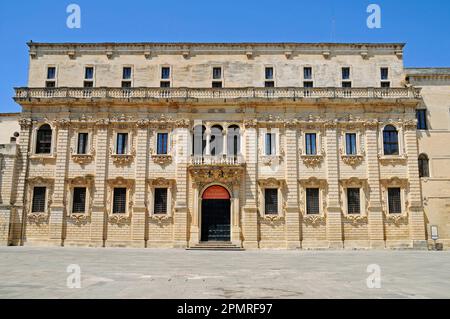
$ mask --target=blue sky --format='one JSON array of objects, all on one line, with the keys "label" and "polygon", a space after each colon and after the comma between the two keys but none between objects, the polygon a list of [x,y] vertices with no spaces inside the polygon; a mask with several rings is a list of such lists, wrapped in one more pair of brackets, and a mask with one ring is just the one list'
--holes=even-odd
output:
[{"label": "blue sky", "polygon": [[[235,0],[224,1],[204,0],[128,0],[124,1],[88,0],[28,0],[0,1],[0,39],[2,45],[0,51],[1,70],[0,85],[0,112],[18,112],[21,108],[12,101],[13,87],[26,86],[27,80],[28,59],[26,42],[30,40],[37,42],[168,42],[176,41],[189,42],[406,42],[405,66],[432,66],[439,67],[450,66],[450,1],[438,0],[313,0],[263,0],[257,1]],[[382,29],[369,29],[366,25],[366,7],[373,2],[381,6],[382,12]],[[66,25],[66,6],[76,2],[81,8],[81,29],[69,29]]]}]

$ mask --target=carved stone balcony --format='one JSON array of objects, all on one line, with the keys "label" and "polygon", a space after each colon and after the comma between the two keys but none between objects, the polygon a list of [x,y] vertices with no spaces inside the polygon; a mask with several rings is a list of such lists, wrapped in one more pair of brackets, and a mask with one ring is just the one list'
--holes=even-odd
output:
[{"label": "carved stone balcony", "polygon": [[90,100],[126,101],[135,102],[143,101],[180,100],[199,101],[230,100],[234,102],[242,100],[244,102],[250,100],[277,100],[277,99],[298,101],[316,99],[339,100],[339,99],[350,100],[368,99],[381,100],[398,99],[415,100],[421,98],[420,89],[411,87],[407,88],[305,88],[283,87],[275,88],[203,88],[139,88],[68,88],[64,87],[58,88],[29,88],[24,87],[15,89],[16,94],[14,99],[19,103],[43,102],[63,100],[83,101]]},{"label": "carved stone balcony", "polygon": [[222,156],[196,155],[191,157],[191,162],[189,166],[189,170],[192,177],[195,182],[200,185],[206,184],[212,182],[220,182],[227,184],[239,183],[245,169],[245,162],[243,156]]},{"label": "carved stone balcony", "polygon": [[195,155],[191,157],[191,165],[196,166],[212,165],[221,166],[239,166],[243,165],[245,161],[244,160],[243,156],[240,155],[236,156],[228,156],[224,155],[220,156],[202,155]]}]

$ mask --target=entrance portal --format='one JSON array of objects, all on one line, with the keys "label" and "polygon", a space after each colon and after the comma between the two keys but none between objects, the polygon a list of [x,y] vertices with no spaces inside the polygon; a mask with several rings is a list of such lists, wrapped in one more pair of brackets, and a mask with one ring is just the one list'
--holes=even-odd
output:
[{"label": "entrance portal", "polygon": [[210,186],[204,193],[202,199],[201,234],[201,241],[230,241],[231,224],[230,201],[230,196],[227,190],[220,186]]}]

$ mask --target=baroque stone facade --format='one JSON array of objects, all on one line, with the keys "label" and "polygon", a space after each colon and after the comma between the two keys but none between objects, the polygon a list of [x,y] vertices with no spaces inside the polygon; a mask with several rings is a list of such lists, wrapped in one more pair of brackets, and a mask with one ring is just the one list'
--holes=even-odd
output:
[{"label": "baroque stone facade", "polygon": [[[223,239],[243,248],[427,248],[427,230],[419,175],[416,109],[423,101],[420,90],[406,82],[402,59],[403,44],[43,44],[31,43],[29,86],[16,89],[15,100],[21,105],[20,142],[6,170],[11,188],[10,200],[2,202],[2,243],[16,245],[66,245],[156,247],[194,247],[207,238]],[[2,185],[2,198],[7,188]]]}]

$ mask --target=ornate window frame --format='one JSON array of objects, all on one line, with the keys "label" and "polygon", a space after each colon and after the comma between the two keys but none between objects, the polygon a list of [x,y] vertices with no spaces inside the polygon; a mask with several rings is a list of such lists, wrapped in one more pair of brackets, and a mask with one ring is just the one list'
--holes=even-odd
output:
[{"label": "ornate window frame", "polygon": [[[284,135],[279,127],[264,127],[259,129],[259,140],[261,147],[259,152],[259,156],[261,160],[264,165],[269,165],[276,164],[282,162],[284,154],[284,151],[281,144],[282,140],[282,136]],[[267,155],[266,152],[266,136],[268,133],[275,134],[275,154]]]},{"label": "ornate window frame", "polygon": [[[135,189],[135,179],[128,179],[121,177],[115,177],[117,178],[107,180],[107,208],[108,220],[110,223],[121,224],[126,224],[131,222],[132,213],[133,207],[133,201]],[[126,212],[119,214],[113,214],[113,209],[114,201],[113,203],[114,189],[116,188],[126,188],[126,203]]]},{"label": "ornate window frame", "polygon": [[[135,144],[134,139],[134,133],[132,128],[125,124],[126,125],[117,125],[113,126],[112,131],[111,137],[112,139],[110,145],[112,145],[110,148],[110,155],[115,165],[127,165],[133,161],[136,154]],[[117,137],[119,133],[127,133],[128,135],[127,151],[126,154],[117,154]]]},{"label": "ornate window frame", "polygon": [[[173,140],[174,136],[173,131],[169,128],[158,128],[153,130],[151,138],[151,146],[150,151],[152,160],[156,163],[161,165],[166,164],[172,162],[173,154]],[[157,154],[158,142],[158,134],[165,133],[169,134],[168,135],[167,148],[167,154]]]},{"label": "ornate window frame", "polygon": [[[365,156],[364,141],[364,136],[363,132],[362,127],[345,126],[340,129],[340,141],[339,146],[340,144],[339,152],[340,150],[341,159],[345,164],[350,166],[355,167],[359,165],[363,162]],[[346,135],[348,134],[356,134],[356,154],[352,155],[353,154],[347,154],[347,142]]]},{"label": "ornate window frame", "polygon": [[[81,127],[73,129],[73,133],[71,139],[71,157],[74,162],[81,164],[86,164],[92,162],[95,156],[94,139],[94,128]],[[78,154],[78,142],[80,133],[88,133],[88,150],[86,154]]]},{"label": "ornate window frame", "polygon": [[[284,196],[284,191],[286,186],[286,182],[284,179],[269,178],[265,179],[258,179],[258,188],[259,196],[258,207],[260,217],[264,220],[271,222],[283,220],[285,216],[285,210],[286,202]],[[266,214],[265,209],[265,189],[277,189],[277,194],[278,208],[277,206],[278,214]]]},{"label": "ornate window frame", "polygon": [[[343,215],[344,219],[353,224],[356,224],[369,221],[368,220],[367,206],[369,205],[368,200],[369,191],[367,179],[362,179],[354,177],[347,179],[340,179],[341,202]],[[348,214],[348,197],[347,188],[356,188],[360,189],[360,214]]]},{"label": "ornate window frame", "polygon": [[[31,150],[30,159],[42,160],[49,159],[56,159],[56,147],[58,130],[56,125],[50,121],[45,120],[41,122],[34,121],[33,126],[31,138]],[[37,138],[37,134],[39,130],[42,126],[48,124],[52,131],[51,150],[49,154],[36,154]]]},{"label": "ornate window frame", "polygon": [[[299,140],[300,150],[300,157],[302,160],[304,165],[311,168],[319,166],[324,160],[325,156],[325,150],[324,133],[323,128],[319,127],[315,125],[307,125],[302,128],[299,136],[300,142]],[[312,155],[306,154],[306,134],[316,134],[316,154]]]},{"label": "ornate window frame", "polygon": [[[315,177],[313,177],[306,179],[299,179],[300,188],[299,205],[301,213],[305,222],[312,225],[317,225],[325,223],[326,219],[326,201],[328,190],[328,183],[326,179],[319,179]],[[319,214],[307,214],[307,206],[306,189],[309,188],[319,188]]]},{"label": "ornate window frame", "polygon": [[[67,189],[70,199],[69,206],[67,209],[67,216],[73,223],[78,225],[87,223],[90,219],[92,211],[93,202],[94,194],[94,175],[87,175],[85,176],[80,176],[72,178],[67,179]],[[84,213],[73,213],[74,188],[78,187],[82,187],[86,188],[86,205]]]},{"label": "ornate window frame", "polygon": [[[388,222],[392,222],[396,224],[407,221],[408,217],[408,204],[407,197],[409,186],[409,182],[407,178],[392,177],[392,178],[380,180],[382,195],[382,206],[385,217]],[[401,214],[390,214],[389,210],[389,206],[388,191],[389,188],[400,188]]]},{"label": "ornate window frame", "polygon": [[[379,140],[378,138],[379,153],[378,157],[381,164],[386,165],[390,165],[388,164],[394,165],[400,163],[406,163],[407,157],[405,150],[404,131],[403,125],[398,122],[388,121],[379,126],[379,132]],[[399,155],[384,155],[384,129],[390,125],[396,128],[398,136],[398,143]]]},{"label": "ornate window frame", "polygon": [[[52,204],[52,200],[54,189],[54,178],[32,177],[33,178],[28,178],[27,182],[28,188],[28,197],[29,201],[26,206],[28,211],[27,217],[28,221],[38,224],[46,222],[49,220],[51,204]],[[32,212],[33,199],[34,195],[34,187],[46,187],[45,202],[45,212]]]},{"label": "ornate window frame", "polygon": [[[176,183],[176,179],[168,179],[160,177],[158,178],[148,180],[149,194],[147,204],[148,215],[150,219],[157,221],[158,223],[162,223],[164,220],[168,220],[173,218],[173,210],[175,202],[174,190]],[[167,188],[167,214],[154,214],[155,188]]]}]

